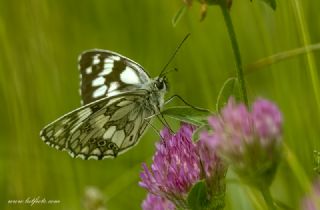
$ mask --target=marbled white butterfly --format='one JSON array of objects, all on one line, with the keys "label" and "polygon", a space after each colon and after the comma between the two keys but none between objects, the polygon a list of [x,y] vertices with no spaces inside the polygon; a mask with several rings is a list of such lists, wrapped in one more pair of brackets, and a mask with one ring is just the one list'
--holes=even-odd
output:
[{"label": "marbled white butterfly", "polygon": [[135,146],[150,123],[151,116],[159,114],[164,102],[164,96],[167,91],[167,79],[163,74],[151,80],[149,76],[139,64],[117,53],[105,50],[90,50],[82,53],[79,57],[79,67],[81,80],[80,91],[83,106],[61,117],[44,128],[40,133],[40,135],[45,143],[60,150],[67,150],[72,157],[79,157],[85,159],[101,159],[110,157],[114,157]]},{"label": "marbled white butterfly", "polygon": [[184,42],[191,34],[187,34],[162,70],[158,77],[151,79],[142,66],[130,59],[117,53],[111,51],[95,49],[83,52],[79,57],[80,83],[80,93],[83,106],[59,118],[42,129],[40,135],[45,143],[60,150],[67,150],[72,157],[79,157],[83,159],[96,159],[113,158],[136,145],[146,129],[150,125],[150,121],[152,117],[159,114],[164,103],[164,97],[168,87],[165,69],[172,60]]}]

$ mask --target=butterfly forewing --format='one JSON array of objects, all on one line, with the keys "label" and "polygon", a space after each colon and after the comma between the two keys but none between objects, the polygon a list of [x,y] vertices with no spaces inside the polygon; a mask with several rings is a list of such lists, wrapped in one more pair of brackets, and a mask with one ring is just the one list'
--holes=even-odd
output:
[{"label": "butterfly forewing", "polygon": [[136,145],[145,130],[149,125],[151,117],[160,112],[166,91],[165,79],[151,79],[141,66],[133,61],[119,54],[110,51],[102,50],[90,50],[83,53],[79,56],[79,66],[81,81],[80,90],[83,106],[61,117],[44,128],[40,134],[45,143],[60,150],[67,150],[74,157],[80,157],[84,159],[101,159],[109,157],[115,157]]},{"label": "butterfly forewing", "polygon": [[143,103],[144,97],[144,93],[125,93],[119,95],[102,99],[89,104],[67,114],[45,127],[40,134],[44,141],[51,146],[61,150],[67,150],[74,157],[79,157],[85,159],[101,159],[109,157],[115,157],[135,145],[138,141],[148,125],[150,120],[147,117],[154,113],[148,109],[144,109],[138,104]]},{"label": "butterfly forewing", "polygon": [[106,97],[112,96],[118,94],[122,92],[131,91],[135,89],[139,88],[144,84],[150,81],[150,79],[148,75],[139,64],[119,54],[110,51],[104,50],[90,50],[86,51],[79,56],[79,68],[81,77],[80,92],[82,99],[82,104],[87,104],[99,99]]}]

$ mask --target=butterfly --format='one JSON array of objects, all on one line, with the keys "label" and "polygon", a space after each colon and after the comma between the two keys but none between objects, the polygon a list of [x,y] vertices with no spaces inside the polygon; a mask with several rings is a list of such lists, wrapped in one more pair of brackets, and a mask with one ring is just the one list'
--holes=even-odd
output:
[{"label": "butterfly", "polygon": [[82,106],[64,115],[48,125],[41,130],[40,135],[45,143],[59,150],[67,150],[72,157],[78,157],[84,159],[95,159],[114,158],[136,145],[150,123],[152,116],[159,114],[164,103],[164,97],[167,91],[168,85],[167,79],[163,71],[157,78],[151,78],[141,65],[124,56],[114,52],[106,50],[95,49],[83,52],[79,57],[78,61],[80,73],[80,93],[82,100]]}]

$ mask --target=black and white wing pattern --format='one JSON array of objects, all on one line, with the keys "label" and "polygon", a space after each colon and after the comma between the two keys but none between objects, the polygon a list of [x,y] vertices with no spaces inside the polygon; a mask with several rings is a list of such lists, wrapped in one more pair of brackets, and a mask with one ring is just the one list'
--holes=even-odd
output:
[{"label": "black and white wing pattern", "polygon": [[52,123],[46,126],[39,134],[45,143],[60,150],[65,150],[69,152],[72,157],[79,157],[85,159],[101,159],[109,157],[115,157],[136,145],[149,123],[151,117],[159,113],[164,101],[164,95],[166,91],[167,84],[165,76],[152,79],[149,76],[139,64],[119,54],[110,51],[102,50],[90,50],[81,54],[79,58],[79,66],[81,79],[80,92],[82,99],[83,106],[61,117]]},{"label": "black and white wing pattern", "polygon": [[105,50],[94,49],[86,51],[79,56],[79,67],[81,80],[80,87],[80,92],[82,99],[82,105],[87,104],[99,99],[106,97],[113,96],[122,92],[131,91],[140,87],[144,84],[150,82],[150,77],[139,64],[121,55],[114,52]]},{"label": "black and white wing pattern", "polygon": [[142,105],[145,94],[143,90],[132,93],[124,93],[102,99],[96,101],[81,107],[61,117],[52,123],[48,125],[41,131],[40,135],[45,143],[60,150],[65,150],[69,152],[72,157],[79,157],[83,159],[102,159],[110,157],[115,157],[136,145],[149,123],[149,116],[153,114],[151,109],[144,109]]}]

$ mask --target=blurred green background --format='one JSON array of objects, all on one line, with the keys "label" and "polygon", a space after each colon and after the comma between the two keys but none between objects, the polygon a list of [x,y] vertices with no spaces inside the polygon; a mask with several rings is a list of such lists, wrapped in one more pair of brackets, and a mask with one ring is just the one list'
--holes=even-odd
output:
[{"label": "blurred green background", "polygon": [[[172,26],[171,19],[182,5],[180,0],[165,0],[159,1],[137,0],[133,1],[123,0],[112,1],[104,0],[79,1],[47,0],[0,0],[0,154],[0,209],[83,209],[82,203],[85,186],[96,186],[104,193],[107,209],[138,209],[146,194],[145,190],[138,186],[140,168],[141,162],[150,162],[158,136],[151,128],[135,148],[113,160],[108,159],[101,161],[73,159],[65,152],[58,151],[44,144],[38,136],[41,128],[58,117],[80,106],[80,98],[78,94],[79,76],[77,68],[77,56],[86,49],[99,48],[116,51],[140,63],[153,76],[157,75],[184,36],[191,31],[191,36],[182,48],[170,66],[179,68],[179,72],[168,75],[171,86],[169,95],[178,94],[194,105],[214,109],[218,92],[225,80],[236,73],[233,55],[221,12],[218,7],[209,7],[207,18],[199,23],[200,5],[195,3],[187,12],[176,27]],[[281,164],[272,187],[272,193],[274,197],[297,208],[302,197],[314,175],[312,158],[314,149],[320,150],[320,93],[319,78],[320,52],[315,51],[255,70],[246,76],[250,102],[260,96],[273,100],[280,106],[285,119],[284,140],[289,150]],[[278,7],[275,12],[259,1],[239,1],[235,0],[231,12],[241,51],[244,64],[248,64],[266,56],[320,41],[320,2],[307,0],[278,1]],[[229,183],[227,190],[227,209],[249,210],[263,208],[259,193],[236,183]],[[38,196],[42,198],[60,200],[61,204],[47,205],[8,204],[7,200],[33,198]]]}]

